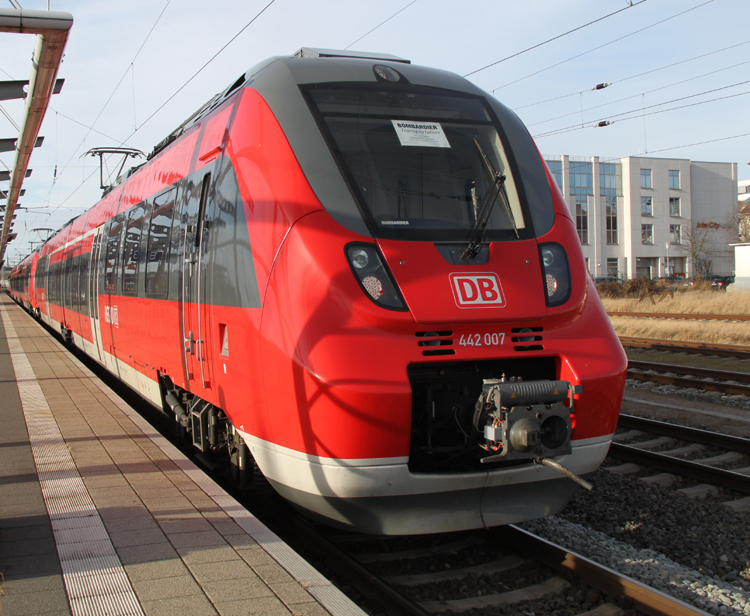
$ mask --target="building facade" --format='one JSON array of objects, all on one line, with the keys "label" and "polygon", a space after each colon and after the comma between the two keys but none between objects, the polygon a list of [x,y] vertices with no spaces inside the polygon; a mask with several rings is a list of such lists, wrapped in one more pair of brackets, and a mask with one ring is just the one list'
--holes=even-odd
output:
[{"label": "building facade", "polygon": [[690,160],[635,157],[601,161],[598,157],[582,158],[566,156],[545,156],[545,161],[562,192],[575,221],[589,270],[593,277],[614,276],[624,279],[643,277],[691,276],[712,274],[729,275],[734,274],[734,253],[729,244],[736,236],[732,235],[732,216],[736,218],[738,185],[736,163],[695,162]]}]

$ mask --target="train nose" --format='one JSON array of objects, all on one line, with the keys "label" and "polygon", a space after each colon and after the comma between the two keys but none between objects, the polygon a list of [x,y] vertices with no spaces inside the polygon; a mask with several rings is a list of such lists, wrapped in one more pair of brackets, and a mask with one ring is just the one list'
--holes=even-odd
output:
[{"label": "train nose", "polygon": [[447,262],[433,242],[403,242],[379,239],[378,244],[400,291],[416,322],[427,325],[431,324],[511,321],[520,322],[540,319],[546,316],[543,279],[537,245],[535,241],[501,242],[491,244],[487,264],[456,264]]}]

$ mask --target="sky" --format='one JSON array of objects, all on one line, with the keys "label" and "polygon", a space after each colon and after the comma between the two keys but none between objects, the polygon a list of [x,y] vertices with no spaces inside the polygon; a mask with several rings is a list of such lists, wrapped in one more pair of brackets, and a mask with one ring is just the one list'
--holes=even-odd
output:
[{"label": "sky", "polygon": [[[53,96],[40,133],[46,139],[31,157],[32,176],[26,179],[14,230],[19,236],[5,250],[8,264],[18,263],[47,232],[34,229],[58,229],[101,199],[98,160],[83,154],[94,147],[135,147],[146,154],[195,110],[257,63],[271,56],[290,55],[302,46],[388,53],[410,59],[413,63],[452,71],[470,80],[516,112],[529,129],[543,155],[616,159],[632,155],[738,163],[738,180],[750,179],[750,2],[746,0],[444,0],[219,0],[131,0],[124,2],[85,0],[49,0],[51,10],[71,13],[74,20],[58,77],[66,80],[61,94]],[[29,79],[35,35],[0,33],[0,81]],[[4,101],[0,103],[0,138],[17,137],[18,131],[2,112],[19,125],[23,116],[23,101]],[[0,0],[0,8],[48,9],[48,0]],[[13,166],[13,152],[0,154],[0,171]]]}]

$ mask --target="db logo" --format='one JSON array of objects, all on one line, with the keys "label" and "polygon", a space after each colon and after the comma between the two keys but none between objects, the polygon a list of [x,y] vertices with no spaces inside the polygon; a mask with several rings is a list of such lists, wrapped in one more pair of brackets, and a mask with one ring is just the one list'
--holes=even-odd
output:
[{"label": "db logo", "polygon": [[449,277],[456,304],[462,308],[495,306],[503,307],[505,302],[499,278],[495,273],[465,274],[451,273]]}]

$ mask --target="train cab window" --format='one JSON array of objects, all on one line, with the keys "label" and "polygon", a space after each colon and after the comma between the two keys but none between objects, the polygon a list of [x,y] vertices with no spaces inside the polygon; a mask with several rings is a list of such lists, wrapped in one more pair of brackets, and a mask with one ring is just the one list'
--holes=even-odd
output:
[{"label": "train cab window", "polygon": [[111,222],[107,240],[105,262],[105,291],[111,294],[116,293],[117,265],[119,253],[119,247],[122,230],[122,220],[118,219]]},{"label": "train cab window", "polygon": [[142,226],[145,209],[144,203],[138,205],[129,212],[127,226],[123,243],[122,268],[122,291],[124,295],[137,295],[137,281],[138,265],[140,258],[140,249]]},{"label": "train cab window", "polygon": [[146,261],[145,292],[147,296],[167,297],[168,289],[168,260],[170,237],[173,219],[176,192],[176,188],[174,188],[155,198],[150,223]]},{"label": "train cab window", "polygon": [[401,85],[391,87],[384,84],[315,84],[303,87],[303,92],[374,236],[394,239],[463,241],[473,233],[484,211],[490,211],[484,235],[488,240],[521,239],[533,237],[528,206],[520,188],[520,175],[505,138],[483,98],[462,93]]}]

